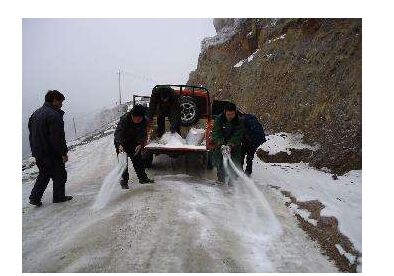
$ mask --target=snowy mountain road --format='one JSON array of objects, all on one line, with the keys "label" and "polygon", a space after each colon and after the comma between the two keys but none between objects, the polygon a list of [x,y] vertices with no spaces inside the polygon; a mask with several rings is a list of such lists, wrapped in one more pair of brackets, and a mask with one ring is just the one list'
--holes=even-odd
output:
[{"label": "snowy mountain road", "polygon": [[[238,183],[233,187],[215,186],[214,172],[200,171],[195,163],[197,159],[172,158],[160,156],[148,172],[157,182],[149,185],[130,184],[130,190],[122,190],[117,186],[105,208],[96,211],[91,208],[102,184],[104,178],[116,163],[116,156],[113,146],[113,136],[110,135],[75,148],[69,155],[67,193],[75,197],[72,201],[60,204],[51,204],[51,183],[43,198],[43,207],[37,208],[28,205],[28,197],[37,172],[35,167],[24,171],[23,194],[23,272],[338,272],[337,268],[321,253],[319,248],[299,227],[296,219],[275,190],[263,184],[259,185],[282,227],[283,234],[279,236],[271,229],[263,208],[253,201],[247,191],[238,187],[243,183]],[[131,182],[137,179],[130,165]]]}]

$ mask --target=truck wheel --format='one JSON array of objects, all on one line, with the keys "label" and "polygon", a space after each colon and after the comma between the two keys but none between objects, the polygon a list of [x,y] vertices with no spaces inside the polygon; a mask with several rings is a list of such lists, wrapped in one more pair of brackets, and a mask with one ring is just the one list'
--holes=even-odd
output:
[{"label": "truck wheel", "polygon": [[189,126],[195,124],[199,119],[199,112],[198,107],[194,98],[189,96],[182,96],[180,100],[181,118],[181,124],[184,126]]}]

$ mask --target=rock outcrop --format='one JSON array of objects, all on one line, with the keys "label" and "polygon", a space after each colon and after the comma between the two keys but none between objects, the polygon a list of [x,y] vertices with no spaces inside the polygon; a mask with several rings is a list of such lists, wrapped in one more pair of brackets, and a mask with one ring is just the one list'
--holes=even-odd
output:
[{"label": "rock outcrop", "polygon": [[350,170],[361,168],[361,104],[362,24],[361,19],[214,19],[214,25],[218,36],[204,39],[196,70],[190,73],[188,83],[207,86],[214,98],[234,101],[241,109],[257,115],[268,132],[302,132],[307,143],[318,143],[322,147],[306,160],[318,168],[327,167],[340,174]]}]

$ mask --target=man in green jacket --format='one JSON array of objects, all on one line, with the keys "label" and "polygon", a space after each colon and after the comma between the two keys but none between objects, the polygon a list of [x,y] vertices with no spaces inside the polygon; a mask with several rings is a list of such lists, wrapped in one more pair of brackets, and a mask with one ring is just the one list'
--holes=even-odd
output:
[{"label": "man in green jacket", "polygon": [[223,164],[223,156],[221,150],[221,146],[229,146],[231,150],[231,157],[234,163],[239,167],[241,163],[242,149],[242,138],[244,134],[244,128],[242,122],[238,117],[236,105],[233,103],[228,103],[225,107],[223,113],[217,117],[214,123],[212,134],[212,140],[215,145],[215,149],[213,153],[213,160],[214,164],[217,168],[217,172],[218,182],[223,183],[225,182],[225,176],[226,176]]}]

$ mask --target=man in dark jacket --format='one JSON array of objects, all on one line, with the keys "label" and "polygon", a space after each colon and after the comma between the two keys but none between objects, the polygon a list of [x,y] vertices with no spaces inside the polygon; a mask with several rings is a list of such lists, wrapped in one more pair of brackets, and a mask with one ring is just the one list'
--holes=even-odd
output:
[{"label": "man in dark jacket", "polygon": [[258,120],[257,117],[251,114],[243,114],[241,117],[245,130],[244,136],[242,142],[242,147],[241,166],[243,167],[246,156],[246,165],[245,172],[249,177],[252,173],[252,166],[255,153],[259,146],[266,141],[265,135],[263,127]]},{"label": "man in dark jacket", "polygon": [[236,165],[240,166],[241,160],[241,148],[242,138],[244,134],[244,130],[243,125],[237,114],[236,105],[233,103],[228,103],[225,107],[223,113],[216,118],[213,128],[212,133],[212,140],[215,145],[215,148],[213,154],[213,161],[217,169],[217,175],[219,183],[224,183],[226,174],[225,173],[223,165],[223,156],[221,150],[222,146],[229,146],[231,150],[231,157]]},{"label": "man in dark jacket", "polygon": [[64,95],[56,90],[49,90],[45,96],[45,101],[44,105],[33,113],[29,119],[28,125],[29,131],[29,138],[32,155],[35,158],[39,173],[29,198],[32,205],[41,206],[42,204],[41,199],[50,179],[53,179],[53,202],[56,203],[72,200],[72,196],[65,196],[65,184],[67,180],[67,173],[65,168],[65,164],[68,160],[68,149],[66,144],[63,119],[64,111],[61,111],[62,103],[65,99]]},{"label": "man in dark jacket", "polygon": [[150,100],[148,116],[149,122],[153,124],[153,116],[157,114],[157,123],[158,127],[157,132],[157,137],[160,138],[165,132],[165,117],[168,117],[170,124],[170,129],[171,133],[180,132],[180,107],[179,96],[171,87],[167,86],[159,86],[152,89],[152,94]]},{"label": "man in dark jacket", "polygon": [[[141,151],[146,144],[147,136],[147,121],[145,117],[145,108],[141,105],[135,105],[132,110],[121,117],[114,134],[114,142],[117,154],[122,152],[126,152],[128,156],[132,161],[134,169],[141,184],[150,183],[155,182],[147,177],[142,158]],[[128,182],[129,178],[128,167],[124,170],[120,184],[123,189],[128,189]]]}]

